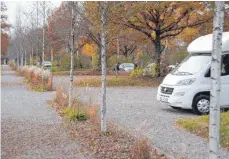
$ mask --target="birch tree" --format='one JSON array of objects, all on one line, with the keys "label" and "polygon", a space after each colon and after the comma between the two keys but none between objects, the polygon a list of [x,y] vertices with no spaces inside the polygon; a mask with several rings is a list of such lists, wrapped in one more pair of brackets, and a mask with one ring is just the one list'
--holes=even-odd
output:
[{"label": "birch tree", "polygon": [[213,48],[212,55],[211,72],[211,76],[212,84],[210,102],[210,112],[209,133],[209,158],[212,159],[217,159],[219,154],[219,145],[220,139],[219,141],[220,120],[220,109],[219,105],[220,97],[220,84],[221,66],[221,62],[222,42],[222,37],[224,21],[224,2],[217,1],[216,3],[215,1],[215,10],[213,26]]},{"label": "birch tree", "polygon": [[17,40],[18,40],[17,45],[18,50],[17,51],[17,69],[19,69],[20,65],[22,65],[23,62],[22,57],[21,46],[22,36],[22,32],[21,17],[21,13],[20,6],[17,6],[16,10],[17,10],[16,18],[15,33]]},{"label": "birch tree", "polygon": [[70,74],[69,92],[69,107],[72,106],[73,100],[73,77],[74,61],[74,48],[75,44],[74,39],[75,41],[74,37],[74,33],[75,17],[75,13],[74,9],[75,11],[74,5],[75,7],[75,3],[74,1],[70,2],[72,3],[71,12],[72,17],[71,22],[71,59]]},{"label": "birch tree", "polygon": [[44,64],[44,59],[45,45],[45,26],[46,12],[46,3],[44,0],[43,2],[42,8],[43,20],[42,35],[42,61],[41,65],[42,63],[42,69]]},{"label": "birch tree", "polygon": [[[28,45],[28,49],[30,54],[29,55],[29,59],[30,59],[29,61],[30,65],[33,65],[34,50],[35,46],[39,44],[39,38],[38,38],[39,36],[35,30],[36,26],[37,25],[38,25],[37,18],[35,14],[35,13],[34,9],[30,10],[25,10],[24,8],[23,12],[25,16],[28,21],[27,26],[27,30],[26,34],[28,42],[27,45]],[[33,7],[32,5],[31,7]],[[38,28],[38,26],[36,27]],[[37,60],[37,57],[36,58]]]},{"label": "birch tree", "polygon": [[106,115],[106,27],[107,13],[106,2],[102,1],[104,2],[101,2],[101,25],[101,57],[102,75],[102,89],[101,87],[102,95],[102,101],[100,109],[101,119],[101,130],[104,134],[105,133],[107,132]]},{"label": "birch tree", "polygon": [[[43,68],[43,64],[45,57],[45,51],[47,44],[49,41],[45,39],[47,38],[46,35],[46,27],[47,29],[46,19],[49,15],[51,11],[51,5],[52,5],[50,1],[44,1],[42,2],[38,2],[36,3],[37,15],[36,19],[37,23],[37,28],[39,28],[39,18],[41,15],[42,23],[42,47],[41,51],[42,49],[42,54],[40,58],[41,64],[42,64],[42,68]],[[38,50],[39,52],[39,49]]]}]

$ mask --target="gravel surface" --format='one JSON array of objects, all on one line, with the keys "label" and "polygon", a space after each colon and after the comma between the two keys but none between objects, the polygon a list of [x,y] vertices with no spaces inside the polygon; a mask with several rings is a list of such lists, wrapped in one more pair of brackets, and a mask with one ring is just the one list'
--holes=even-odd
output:
[{"label": "gravel surface", "polygon": [[[202,138],[195,135],[179,129],[175,127],[175,121],[179,119],[196,116],[191,111],[179,110],[175,110],[166,105],[164,105],[156,101],[157,88],[130,88],[125,87],[121,88],[107,88],[107,115],[109,119],[114,121],[127,128],[136,134],[140,133],[146,135],[151,139],[152,145],[173,158],[198,159],[208,159],[208,145],[207,141]],[[101,95],[99,88],[76,88],[75,86],[74,90],[77,97],[86,102],[93,103],[100,103]],[[54,76],[54,86],[63,85],[67,90],[69,78],[65,76]],[[220,159],[229,159],[229,153],[221,149],[220,152]]]},{"label": "gravel surface", "polygon": [[78,159],[93,158],[91,154],[77,141],[71,138],[66,130],[63,126],[60,118],[56,114],[55,110],[47,104],[47,100],[53,99],[55,92],[47,92],[43,93],[30,91],[26,89],[23,83],[24,77],[15,76],[15,71],[10,71],[8,66],[2,66],[3,72],[1,79],[1,86],[2,92],[1,96],[2,100],[1,127],[1,157],[4,159],[70,159]]}]

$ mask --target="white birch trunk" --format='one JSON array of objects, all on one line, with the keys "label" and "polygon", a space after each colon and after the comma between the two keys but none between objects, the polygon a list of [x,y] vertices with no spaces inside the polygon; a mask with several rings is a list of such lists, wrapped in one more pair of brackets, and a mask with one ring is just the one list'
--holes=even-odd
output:
[{"label": "white birch trunk", "polygon": [[51,62],[53,65],[53,48],[51,46]]},{"label": "white birch trunk", "polygon": [[79,57],[79,50],[77,50],[76,52],[78,59]]},{"label": "white birch trunk", "polygon": [[[37,0],[36,5],[36,13],[37,11],[36,24],[37,26],[35,27],[39,28],[39,24],[38,19],[39,15],[37,14],[39,14],[38,7],[39,2]],[[37,46],[36,50],[37,48],[36,53],[36,65],[38,63],[39,59],[39,54],[38,56],[39,52],[39,48]],[[38,44],[38,39],[37,42]]]},{"label": "white birch trunk", "polygon": [[107,15],[105,3],[107,2],[102,1],[104,2],[101,2],[101,20],[102,24],[101,31],[101,57],[102,75],[102,91],[101,89],[102,95],[102,102],[100,107],[101,123],[101,129],[102,133],[106,133],[107,132],[106,115],[106,38],[106,21]]},{"label": "white birch trunk", "polygon": [[21,60],[21,66],[25,65],[23,63],[24,60],[22,59],[24,58],[22,53]]},{"label": "white birch trunk", "polygon": [[45,44],[45,19],[46,15],[44,14],[46,14],[45,11],[45,6],[46,4],[45,3],[47,2],[43,1],[43,34],[42,47],[42,67],[43,69],[44,58]]},{"label": "white birch trunk", "polygon": [[71,51],[71,62],[70,71],[70,75],[69,90],[69,101],[68,106],[71,107],[73,103],[73,77],[74,61],[74,13],[75,15],[74,11],[75,7],[74,9],[74,1],[71,3],[73,3],[72,6],[72,20],[71,24],[72,22],[71,34],[72,38]]},{"label": "white birch trunk", "polygon": [[220,122],[220,109],[219,105],[220,97],[220,85],[221,65],[221,60],[222,42],[222,38],[224,15],[224,2],[217,1],[216,3],[215,1],[215,12],[213,26],[213,48],[212,55],[211,72],[211,76],[212,84],[210,102],[210,111],[209,132],[209,159],[215,159],[219,158],[219,146],[220,142],[219,138]]},{"label": "white birch trunk", "polygon": [[19,60],[19,54],[17,50],[17,71],[19,68],[19,62],[20,58]]},{"label": "white birch trunk", "polygon": [[32,55],[30,53],[29,58],[29,65],[33,65],[31,64],[32,62]]},{"label": "white birch trunk", "polygon": [[27,53],[25,49],[25,59],[24,57],[25,61],[24,64],[26,67],[27,63]]},{"label": "white birch trunk", "polygon": [[31,64],[33,67],[33,47],[32,45],[32,49],[31,58]]},{"label": "white birch trunk", "polygon": [[23,61],[24,63],[24,55],[21,50],[21,46],[20,48],[21,60],[21,65],[22,67],[24,65]]},{"label": "white birch trunk", "polygon": [[119,46],[119,39],[117,37],[117,62],[119,62],[119,53],[120,55],[119,49],[120,51]]}]

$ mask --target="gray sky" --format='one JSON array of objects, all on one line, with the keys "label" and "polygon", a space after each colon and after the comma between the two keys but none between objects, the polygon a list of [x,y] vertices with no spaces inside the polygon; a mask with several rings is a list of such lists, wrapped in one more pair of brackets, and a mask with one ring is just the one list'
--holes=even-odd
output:
[{"label": "gray sky", "polygon": [[[17,6],[20,6],[21,9],[29,10],[32,3],[33,2],[35,1],[7,1],[5,2],[8,9],[6,13],[8,16],[8,22],[14,26],[14,25],[16,22],[16,14]],[[61,3],[61,2],[62,1],[58,0],[53,1],[55,0],[51,1],[52,5],[52,8],[58,7]]]}]

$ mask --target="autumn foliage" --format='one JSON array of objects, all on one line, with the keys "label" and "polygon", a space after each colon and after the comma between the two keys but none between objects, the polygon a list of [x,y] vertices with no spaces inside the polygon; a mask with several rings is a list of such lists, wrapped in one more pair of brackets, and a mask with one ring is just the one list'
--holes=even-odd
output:
[{"label": "autumn foliage", "polygon": [[11,26],[11,25],[7,23],[7,16],[3,13],[8,10],[7,9],[7,8],[4,2],[1,2],[1,54],[4,55],[7,53],[7,49],[9,44],[9,35],[8,33]]},{"label": "autumn foliage", "polygon": [[93,56],[99,54],[97,53],[98,51],[98,46],[97,45],[92,43],[92,44],[87,43],[83,46],[82,51],[82,53],[88,56]]},{"label": "autumn foliage", "polygon": [[5,55],[7,53],[7,49],[9,44],[9,38],[8,34],[7,34],[3,32],[1,32],[1,51],[2,55]]}]

